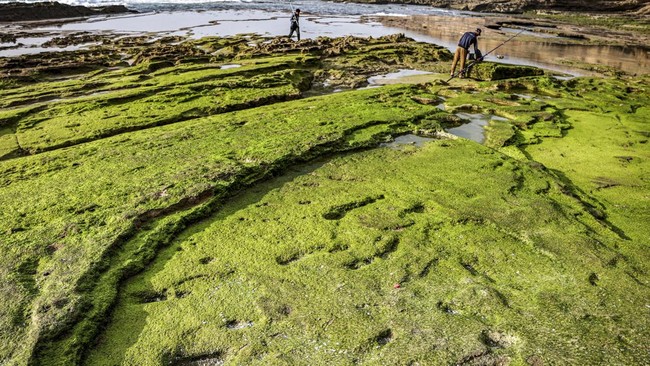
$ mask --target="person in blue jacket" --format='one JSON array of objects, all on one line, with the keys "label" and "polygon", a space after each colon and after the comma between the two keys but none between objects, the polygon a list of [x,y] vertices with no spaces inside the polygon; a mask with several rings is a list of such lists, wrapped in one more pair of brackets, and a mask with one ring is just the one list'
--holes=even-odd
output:
[{"label": "person in blue jacket", "polygon": [[290,20],[290,32],[288,37],[291,38],[295,30],[297,36],[297,40],[300,41],[300,30],[299,23],[300,9],[296,9]]},{"label": "person in blue jacket", "polygon": [[450,76],[454,78],[455,70],[459,60],[460,60],[460,70],[459,78],[463,78],[465,69],[465,62],[468,55],[469,49],[472,45],[474,48],[475,54],[479,55],[480,51],[478,50],[477,39],[481,35],[482,31],[479,27],[473,32],[465,32],[458,42],[458,46],[454,55]]}]

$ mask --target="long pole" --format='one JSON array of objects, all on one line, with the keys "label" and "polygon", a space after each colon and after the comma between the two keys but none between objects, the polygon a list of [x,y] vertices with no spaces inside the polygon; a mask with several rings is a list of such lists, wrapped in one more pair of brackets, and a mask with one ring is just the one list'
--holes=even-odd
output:
[{"label": "long pole", "polygon": [[463,73],[468,69],[491,53],[519,35],[520,34],[527,30],[528,29],[522,29],[517,33],[500,44],[481,56],[479,59],[475,60],[468,65],[457,73],[456,73],[449,78],[446,82],[448,82],[454,78],[458,75]]}]

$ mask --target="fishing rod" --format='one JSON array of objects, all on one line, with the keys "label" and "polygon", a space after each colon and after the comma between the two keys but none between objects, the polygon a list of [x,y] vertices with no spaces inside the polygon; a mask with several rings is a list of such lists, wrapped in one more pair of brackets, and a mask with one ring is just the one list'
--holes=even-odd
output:
[{"label": "fishing rod", "polygon": [[448,82],[454,78],[458,75],[463,74],[471,67],[475,64],[483,60],[485,57],[516,37],[520,34],[527,30],[527,29],[524,28],[514,35],[503,42],[486,53],[486,54],[482,55],[468,65],[457,73],[453,74],[446,82]]}]

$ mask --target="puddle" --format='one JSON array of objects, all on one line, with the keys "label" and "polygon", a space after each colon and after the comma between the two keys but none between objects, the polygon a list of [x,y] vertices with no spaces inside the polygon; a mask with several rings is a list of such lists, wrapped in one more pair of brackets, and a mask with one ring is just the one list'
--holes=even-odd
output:
[{"label": "puddle", "polygon": [[513,95],[521,99],[529,101],[531,100],[535,101],[542,102],[545,100],[543,99],[548,99],[551,97],[544,97],[534,96],[526,94],[517,93],[513,93]]},{"label": "puddle", "polygon": [[439,97],[439,98],[442,102],[440,104],[436,105],[436,108],[441,109],[439,110],[445,111],[446,109],[444,102],[446,101],[446,98],[442,97]]},{"label": "puddle", "polygon": [[17,48],[3,49],[0,53],[0,57],[14,57],[24,55],[28,55],[44,53],[49,52],[57,52],[74,51],[89,47],[94,45],[98,45],[101,43],[88,43],[82,44],[69,46],[65,47],[37,47],[39,46],[28,48]]},{"label": "puddle", "polygon": [[383,75],[374,76],[367,79],[370,86],[401,83],[406,83],[413,82],[418,83],[420,80],[419,76],[431,74],[433,73],[425,71],[418,70],[400,69],[399,71]]},{"label": "puddle", "polygon": [[565,81],[570,80],[574,78],[573,76],[566,76],[556,75],[552,75],[552,77],[556,79]]},{"label": "puddle", "polygon": [[506,121],[508,119],[494,115],[482,114],[457,113],[456,115],[461,118],[466,120],[470,120],[470,122],[457,127],[448,129],[447,132],[456,136],[468,139],[482,144],[485,140],[484,131],[484,126],[488,125],[491,120]]},{"label": "puddle", "polygon": [[397,136],[393,141],[385,143],[380,144],[380,147],[387,147],[391,148],[396,149],[404,145],[408,145],[420,147],[424,145],[427,142],[435,140],[434,138],[424,137],[412,134],[406,134],[408,135]]},{"label": "puddle", "polygon": [[239,64],[224,64],[226,65],[221,65],[220,69],[227,69],[238,68],[242,66]]},{"label": "puddle", "polygon": [[55,35],[50,35],[52,36],[36,37],[19,37],[16,39],[16,43],[20,43],[24,45],[26,47],[36,47],[40,46],[45,43],[51,41],[54,37],[55,39]]}]

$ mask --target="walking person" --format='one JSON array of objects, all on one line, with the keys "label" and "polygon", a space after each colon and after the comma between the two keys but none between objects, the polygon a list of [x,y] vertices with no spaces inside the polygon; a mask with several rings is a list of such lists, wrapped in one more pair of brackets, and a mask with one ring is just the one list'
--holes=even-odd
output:
[{"label": "walking person", "polygon": [[474,51],[477,56],[481,54],[479,50],[478,51],[477,38],[481,35],[482,31],[479,27],[473,32],[465,32],[458,42],[458,46],[454,55],[450,76],[454,78],[456,66],[460,60],[460,69],[459,78],[464,78],[465,66],[466,58],[467,58],[470,46],[474,46]]},{"label": "walking person", "polygon": [[288,37],[291,38],[295,30],[297,36],[297,40],[300,41],[300,28],[299,23],[300,9],[296,9],[290,20],[290,32]]}]

